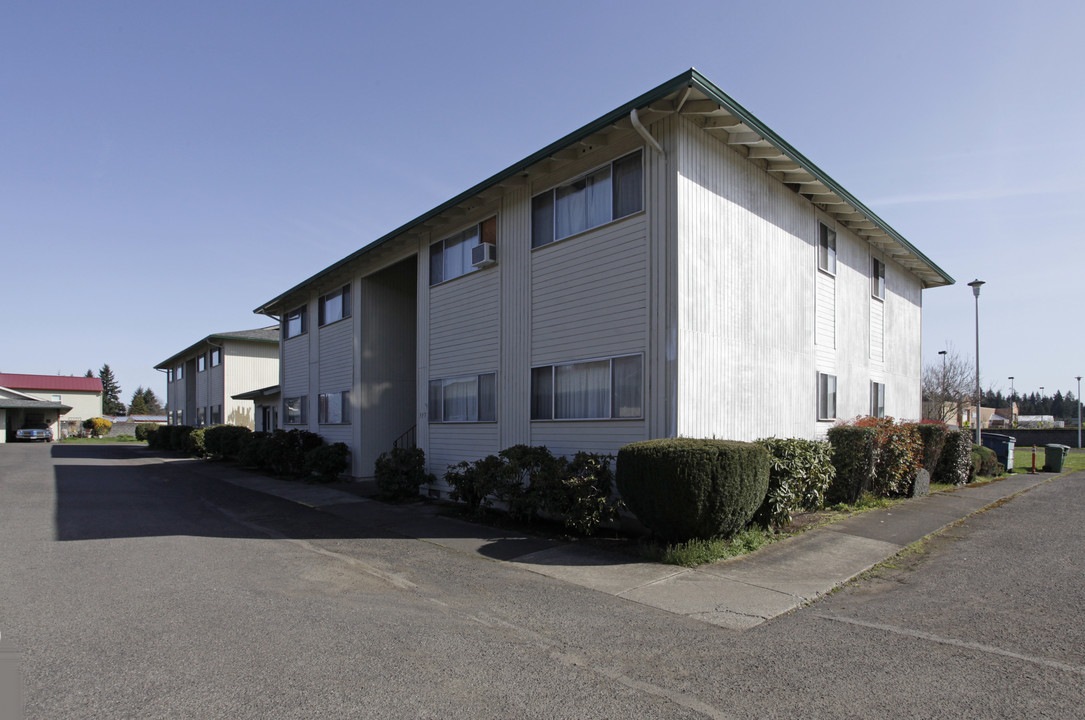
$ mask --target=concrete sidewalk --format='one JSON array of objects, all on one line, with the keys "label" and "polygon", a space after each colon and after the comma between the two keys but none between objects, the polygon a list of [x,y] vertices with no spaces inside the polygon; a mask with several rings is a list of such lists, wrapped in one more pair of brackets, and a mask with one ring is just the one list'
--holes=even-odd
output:
[{"label": "concrete sidewalk", "polygon": [[[221,479],[236,485],[289,500],[347,519],[457,551],[511,564],[522,569],[716,625],[737,630],[749,628],[806,604],[898,553],[901,549],[974,513],[1058,477],[1049,473],[1013,475],[990,483],[908,500],[886,510],[871,511],[787,538],[748,555],[691,569],[640,561],[593,548],[509,532],[438,515],[436,505],[392,506],[334,488],[277,480],[231,468],[222,468]],[[1085,473],[1074,473],[1071,479],[1085,479]]]}]

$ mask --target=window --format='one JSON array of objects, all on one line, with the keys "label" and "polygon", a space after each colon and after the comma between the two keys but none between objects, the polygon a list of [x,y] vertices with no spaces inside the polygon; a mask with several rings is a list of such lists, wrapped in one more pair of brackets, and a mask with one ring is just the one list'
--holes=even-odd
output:
[{"label": "window", "polygon": [[178,366],[174,372],[174,377],[177,381],[183,379],[183,366]]},{"label": "window", "polygon": [[639,418],[643,416],[642,397],[643,356],[634,355],[537,367],[532,369],[531,392],[531,420],[604,419]]},{"label": "window", "polygon": [[51,396],[51,401],[54,402],[58,402],[56,403],[62,402],[62,397],[63,396],[55,394]]},{"label": "window", "polygon": [[496,373],[485,373],[430,380],[429,388],[429,421],[434,422],[496,422]]},{"label": "window", "polygon": [[307,396],[299,396],[301,397],[286,398],[284,401],[284,424],[306,424],[306,414]]},{"label": "window", "polygon": [[221,364],[221,349],[216,348],[211,350],[210,355],[210,363],[213,368]]},{"label": "window", "polygon": [[348,392],[337,392],[335,393],[318,394],[318,424],[350,424],[350,405]]},{"label": "window", "polygon": [[885,418],[885,383],[871,382],[871,407],[870,412],[871,416],[878,418]]},{"label": "window", "polygon": [[836,376],[818,372],[818,420],[832,420],[836,418],[837,402],[837,380]]},{"label": "window", "polygon": [[320,297],[318,311],[318,325],[323,326],[351,316],[350,285],[348,284],[333,292]]},{"label": "window", "polygon": [[871,283],[871,293],[874,298],[884,299],[885,293],[885,263],[876,258],[872,258]]},{"label": "window", "polygon": [[202,372],[206,370],[207,357],[206,354],[202,354],[197,357],[197,371]]},{"label": "window", "polygon": [[532,201],[532,247],[537,248],[643,210],[642,151],[638,150],[601,168],[534,197]]},{"label": "window", "polygon": [[836,232],[823,223],[819,223],[818,268],[832,275],[836,274],[837,265],[836,236]]},{"label": "window", "polygon": [[430,286],[467,274],[476,270],[472,265],[472,249],[481,243],[496,244],[497,238],[496,216],[452,236],[434,243],[430,247]]},{"label": "window", "polygon": [[176,425],[184,425],[184,414],[183,410],[178,410],[176,414]]},{"label": "window", "polygon": [[205,425],[206,415],[206,410],[203,406],[196,409],[196,427],[202,427]]},{"label": "window", "polygon": [[211,406],[209,416],[209,421],[211,425],[218,425],[222,424],[222,405],[214,405],[216,406]]},{"label": "window", "polygon": [[307,332],[307,306],[302,306],[284,315],[282,323],[284,338],[291,338]]}]

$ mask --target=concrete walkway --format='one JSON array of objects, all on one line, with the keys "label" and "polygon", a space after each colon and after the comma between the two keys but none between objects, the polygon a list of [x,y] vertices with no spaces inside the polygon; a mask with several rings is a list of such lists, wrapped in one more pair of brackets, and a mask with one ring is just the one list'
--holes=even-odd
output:
[{"label": "concrete walkway", "polygon": [[[507,562],[529,571],[737,631],[750,628],[806,604],[898,553],[901,549],[970,515],[1058,477],[1049,473],[1013,475],[990,483],[908,500],[886,510],[871,511],[787,538],[748,555],[692,569],[646,562],[593,548],[509,532],[438,515],[436,505],[391,506],[334,488],[277,480],[231,468],[222,468],[221,480],[308,506],[349,520],[494,561]],[[1074,481],[1085,479],[1085,471],[1070,476]]]}]

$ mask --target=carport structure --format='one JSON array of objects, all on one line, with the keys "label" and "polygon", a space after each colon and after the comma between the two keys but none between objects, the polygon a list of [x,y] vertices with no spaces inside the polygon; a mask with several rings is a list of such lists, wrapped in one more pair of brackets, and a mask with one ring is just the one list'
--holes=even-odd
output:
[{"label": "carport structure", "polygon": [[61,402],[41,400],[6,388],[0,388],[0,443],[13,442],[17,430],[28,425],[37,424],[44,424],[52,430],[54,438],[61,438],[60,418],[72,410],[72,407]]}]

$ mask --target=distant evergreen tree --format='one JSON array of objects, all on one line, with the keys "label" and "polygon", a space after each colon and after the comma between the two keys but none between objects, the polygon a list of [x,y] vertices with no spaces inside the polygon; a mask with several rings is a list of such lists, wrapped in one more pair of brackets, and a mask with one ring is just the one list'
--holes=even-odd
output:
[{"label": "distant evergreen tree", "polygon": [[125,414],[125,405],[119,400],[120,388],[108,364],[104,364],[99,372],[99,378],[102,382],[103,388],[103,414],[113,416]]},{"label": "distant evergreen tree", "polygon": [[92,378],[96,377],[95,376],[92,370],[88,369],[86,372],[85,377]]},{"label": "distant evergreen tree", "polygon": [[129,414],[134,415],[145,415],[150,414],[148,410],[144,395],[145,391],[142,386],[138,386],[134,392],[130,401],[128,409]]},{"label": "distant evergreen tree", "polygon": [[164,414],[164,409],[160,401],[155,394],[152,389],[148,387],[143,392],[143,397],[145,405],[147,409],[147,414],[158,415]]}]

